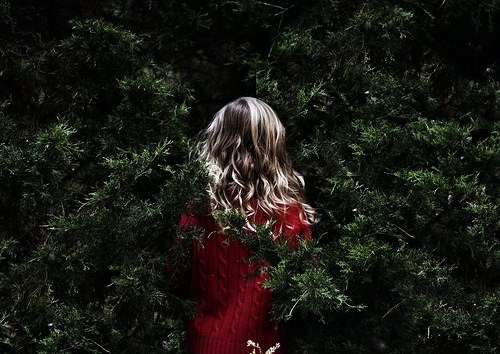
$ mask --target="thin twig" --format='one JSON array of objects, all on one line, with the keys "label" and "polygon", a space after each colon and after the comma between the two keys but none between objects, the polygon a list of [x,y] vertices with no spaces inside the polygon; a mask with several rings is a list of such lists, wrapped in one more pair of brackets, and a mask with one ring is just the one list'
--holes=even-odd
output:
[{"label": "thin twig", "polygon": [[407,235],[409,237],[413,239],[415,239],[415,236],[414,236],[410,234],[400,227],[399,226],[394,224],[394,226],[395,226],[401,231]]},{"label": "thin twig", "polygon": [[100,348],[107,353],[111,353],[112,352],[108,350],[93,340],[91,339],[89,340],[92,342]]},{"label": "thin twig", "polygon": [[256,3],[267,6],[272,7],[278,8],[282,10],[286,9],[285,8],[281,6],[277,5],[264,2],[260,1],[255,1],[255,3]]},{"label": "thin twig", "polygon": [[292,5],[287,8],[285,8],[281,11],[273,15],[273,16],[277,16],[282,15],[287,11],[295,6],[297,4],[294,4]]},{"label": "thin twig", "polygon": [[389,310],[387,313],[382,316],[382,319],[386,319],[384,318],[389,315],[392,312],[404,302],[407,300],[405,299],[403,300],[394,306],[390,309]]}]

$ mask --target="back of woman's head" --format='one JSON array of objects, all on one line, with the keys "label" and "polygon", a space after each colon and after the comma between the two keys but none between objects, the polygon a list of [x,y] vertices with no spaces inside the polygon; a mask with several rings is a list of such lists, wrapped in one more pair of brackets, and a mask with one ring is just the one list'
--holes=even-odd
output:
[{"label": "back of woman's head", "polygon": [[231,102],[218,111],[205,131],[204,139],[201,144],[200,157],[207,165],[211,179],[209,191],[211,196],[213,209],[239,209],[247,216],[254,214],[257,206],[270,216],[289,205],[301,205],[311,221],[314,216],[314,212],[304,199],[304,185],[303,178],[293,170],[285,145],[285,129],[272,108],[264,102],[258,99],[250,97],[242,97]]}]

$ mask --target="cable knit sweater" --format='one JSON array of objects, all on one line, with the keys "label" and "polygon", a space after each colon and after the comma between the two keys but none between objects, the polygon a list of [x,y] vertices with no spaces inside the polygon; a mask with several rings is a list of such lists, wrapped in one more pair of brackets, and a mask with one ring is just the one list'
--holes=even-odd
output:
[{"label": "cable knit sweater", "polygon": [[[278,325],[271,320],[269,314],[269,305],[272,296],[270,291],[261,287],[267,275],[249,275],[257,269],[256,265],[246,260],[251,251],[239,241],[218,233],[218,228],[212,216],[199,216],[191,214],[184,214],[179,225],[184,228],[198,227],[204,230],[203,241],[193,241],[191,276],[189,293],[198,303],[197,312],[190,322],[188,332],[188,351],[194,354],[250,354],[253,349],[247,346],[247,341],[251,340],[259,344],[263,351],[280,342],[281,348],[275,353],[284,353],[285,337],[283,325]],[[278,216],[274,228],[275,233],[282,233],[289,238],[292,248],[297,243],[297,237],[310,238],[310,230],[301,208],[297,206],[288,206],[284,215]],[[256,210],[255,223],[263,223],[269,219],[262,211]]]}]

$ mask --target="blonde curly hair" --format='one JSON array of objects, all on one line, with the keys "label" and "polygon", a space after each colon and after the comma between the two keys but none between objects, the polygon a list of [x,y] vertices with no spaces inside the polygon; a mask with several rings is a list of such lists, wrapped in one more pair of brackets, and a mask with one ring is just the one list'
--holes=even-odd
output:
[{"label": "blonde curly hair", "polygon": [[218,210],[237,209],[250,220],[258,207],[271,217],[286,210],[287,205],[300,205],[304,211],[304,222],[313,223],[317,217],[314,210],[304,199],[304,178],[293,169],[285,144],[285,128],[272,108],[261,100],[251,97],[240,97],[226,105],[217,112],[206,129],[199,147],[199,159],[206,164],[211,180],[208,190],[211,198],[212,211]]}]

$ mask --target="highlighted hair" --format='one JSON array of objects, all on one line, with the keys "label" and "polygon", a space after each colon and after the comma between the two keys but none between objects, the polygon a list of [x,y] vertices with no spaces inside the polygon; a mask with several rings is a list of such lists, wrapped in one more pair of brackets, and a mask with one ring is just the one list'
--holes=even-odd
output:
[{"label": "highlighted hair", "polygon": [[204,138],[200,145],[200,159],[207,165],[211,181],[209,188],[212,210],[239,209],[249,220],[255,213],[258,207],[271,217],[277,213],[282,213],[289,205],[300,205],[304,211],[304,222],[315,222],[315,211],[304,199],[304,178],[293,169],[285,144],[285,128],[271,107],[261,100],[250,97],[241,97],[228,104],[218,111],[204,133]]}]

